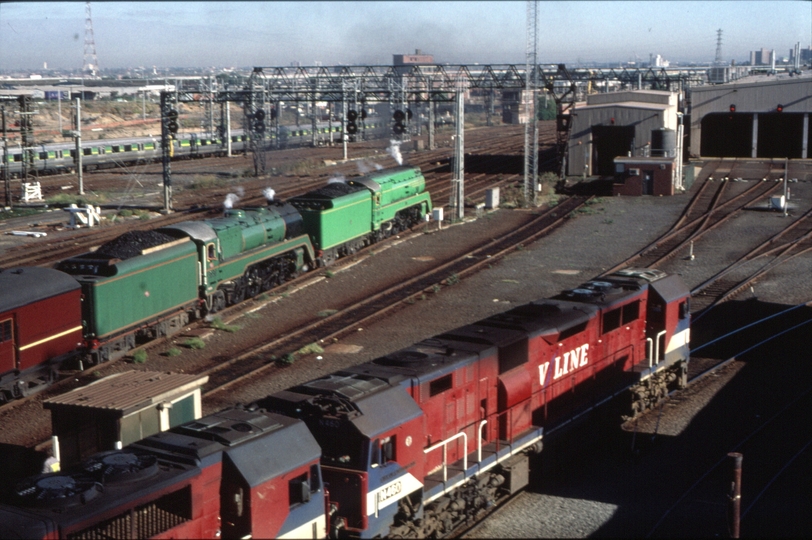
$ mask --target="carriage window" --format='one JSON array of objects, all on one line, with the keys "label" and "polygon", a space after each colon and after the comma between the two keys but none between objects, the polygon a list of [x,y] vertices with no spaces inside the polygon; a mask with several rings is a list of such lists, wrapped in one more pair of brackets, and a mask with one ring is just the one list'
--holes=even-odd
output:
[{"label": "carriage window", "polygon": [[638,319],[639,315],[639,302],[633,302],[622,307],[622,324],[627,324],[634,321]]},{"label": "carriage window", "polygon": [[621,308],[617,308],[603,314],[603,326],[602,333],[605,334],[620,327],[621,315]]},{"label": "carriage window", "polygon": [[4,321],[0,322],[0,342],[10,341],[12,340],[12,336],[11,319],[9,319]]},{"label": "carriage window", "polygon": [[207,249],[208,250],[207,257],[211,260],[216,258],[215,244],[208,244]]}]

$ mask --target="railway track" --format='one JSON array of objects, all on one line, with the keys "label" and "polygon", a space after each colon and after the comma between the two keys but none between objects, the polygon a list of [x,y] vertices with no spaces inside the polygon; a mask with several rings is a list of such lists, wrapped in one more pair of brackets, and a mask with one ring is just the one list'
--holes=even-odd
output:
[{"label": "railway track", "polygon": [[[700,317],[713,307],[738,295],[756,282],[768,272],[794,258],[812,250],[812,208],[787,227],[756,247],[704,282],[692,289],[692,310]],[[753,264],[760,259],[767,259],[764,263],[757,266]]]},{"label": "railway track", "polygon": [[742,192],[722,201],[729,182],[721,182],[713,188],[711,182],[705,182],[688,205],[680,219],[662,236],[626,260],[608,270],[608,274],[632,265],[643,267],[658,267],[667,260],[685,252],[685,248],[706,234],[733,218],[736,214],[763,199],[780,187],[776,182],[761,182],[755,183]]}]

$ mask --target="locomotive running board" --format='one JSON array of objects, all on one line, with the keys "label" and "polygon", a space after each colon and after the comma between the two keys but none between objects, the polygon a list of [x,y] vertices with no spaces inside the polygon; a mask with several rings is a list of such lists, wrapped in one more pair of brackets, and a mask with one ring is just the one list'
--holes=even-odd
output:
[{"label": "locomotive running board", "polygon": [[463,459],[458,460],[447,467],[448,473],[447,481],[443,481],[441,471],[430,474],[424,480],[424,503],[428,503],[457,488],[470,479],[476,477],[542,440],[544,428],[534,427],[512,443],[499,440],[499,444],[501,448],[497,450],[497,445],[493,442],[487,444],[482,447],[482,461],[477,463],[475,461],[477,454],[476,450],[468,455],[469,466],[467,470],[463,469]]}]

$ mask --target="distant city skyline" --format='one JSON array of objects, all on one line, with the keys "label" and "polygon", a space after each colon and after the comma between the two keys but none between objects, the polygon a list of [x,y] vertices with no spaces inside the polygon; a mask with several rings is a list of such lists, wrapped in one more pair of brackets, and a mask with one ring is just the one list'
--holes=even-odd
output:
[{"label": "distant city skyline", "polygon": [[[130,68],[284,66],[297,62],[303,66],[351,64],[391,65],[393,54],[409,54],[420,48],[438,63],[524,64],[526,45],[526,1],[378,2],[225,2],[91,2],[96,52],[100,69]],[[715,58],[717,30],[721,28],[723,61],[749,62],[751,50],[774,49],[779,60],[799,41],[802,49],[812,45],[812,1],[540,1],[539,8],[540,29],[537,60],[541,63],[563,62],[569,65],[634,61],[647,64],[652,54],[674,63],[711,63]],[[0,2],[0,71],[36,71],[44,69],[77,70],[83,66],[85,33],[85,2]]]}]

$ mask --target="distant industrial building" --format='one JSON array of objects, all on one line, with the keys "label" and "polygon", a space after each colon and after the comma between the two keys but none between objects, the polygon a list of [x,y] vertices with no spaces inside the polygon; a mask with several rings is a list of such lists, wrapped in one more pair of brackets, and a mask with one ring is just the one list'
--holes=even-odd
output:
[{"label": "distant industrial building", "polygon": [[433,55],[423,53],[422,49],[416,49],[415,54],[397,55],[393,55],[393,65],[396,66],[423,65],[434,65],[434,60]]},{"label": "distant industrial building", "polygon": [[[808,48],[799,50],[799,56],[801,64],[806,63],[812,63],[812,44]],[[789,55],[790,63],[794,63],[795,59],[795,52],[794,48],[789,50]]]},{"label": "distant industrial building", "polygon": [[774,54],[774,50],[762,48],[761,50],[755,51],[751,51],[750,56],[750,63],[752,66],[759,65],[767,65],[771,64],[772,60],[772,55]]}]

